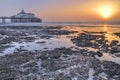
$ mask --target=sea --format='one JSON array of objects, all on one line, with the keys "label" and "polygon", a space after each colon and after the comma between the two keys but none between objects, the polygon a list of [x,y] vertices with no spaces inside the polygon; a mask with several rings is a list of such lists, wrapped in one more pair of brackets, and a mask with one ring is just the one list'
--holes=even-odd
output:
[{"label": "sea", "polygon": [[[82,31],[87,31],[104,32],[108,32],[105,35],[105,36],[109,43],[110,42],[114,40],[115,40],[119,41],[119,45],[120,43],[120,37],[119,37],[113,34],[116,33],[120,33],[120,24],[116,24],[100,23],[89,23],[73,22],[45,22],[41,23],[12,23],[0,24],[0,26],[26,26],[24,27],[35,26],[61,26],[65,27],[62,29],[70,31],[73,30],[78,31],[78,33],[82,33]],[[23,43],[13,42],[11,45],[14,47],[7,48],[4,52],[0,54],[0,56],[4,56],[4,55],[13,53],[14,52],[16,48],[21,48],[19,47],[23,46],[23,48],[30,51],[39,50],[45,50],[47,48],[48,50],[52,50],[56,48],[64,47],[68,48],[72,47],[76,48],[76,47],[78,48],[75,44],[74,45],[68,36],[76,36],[79,34],[74,34],[72,35],[65,35],[57,36],[53,38],[49,39],[38,39],[33,42],[26,42],[28,43],[24,42]],[[105,60],[106,61],[110,61],[115,62],[119,64],[120,64],[120,57],[117,57],[113,55],[108,53],[104,53],[102,57],[95,57],[97,58],[101,60],[101,61]],[[87,49],[92,51],[96,51],[97,50],[89,47]],[[47,43],[43,44],[37,44],[37,42],[41,42],[44,41]],[[120,53],[120,52],[118,53],[119,55]],[[81,48],[80,46],[79,48]],[[119,48],[120,50],[120,47]]]}]

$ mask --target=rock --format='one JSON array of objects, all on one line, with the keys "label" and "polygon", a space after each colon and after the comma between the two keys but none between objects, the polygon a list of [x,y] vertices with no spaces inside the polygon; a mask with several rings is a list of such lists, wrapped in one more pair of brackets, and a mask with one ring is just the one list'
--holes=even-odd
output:
[{"label": "rock", "polygon": [[29,63],[24,65],[23,68],[32,67],[36,66],[38,64],[35,62],[31,62]]},{"label": "rock", "polygon": [[112,54],[120,52],[120,49],[116,46],[114,47],[112,47],[110,51],[111,54],[112,52]]},{"label": "rock", "polygon": [[57,75],[54,80],[72,80],[70,77],[61,73],[60,75],[59,73],[58,77]]},{"label": "rock", "polygon": [[97,55],[98,57],[102,57],[103,55],[104,54],[99,51],[97,51]]},{"label": "rock", "polygon": [[8,68],[6,67],[2,68],[0,65],[0,79],[3,80],[16,80],[18,75],[17,72],[17,70],[16,72],[13,68],[12,70],[9,66]]},{"label": "rock", "polygon": [[120,42],[116,40],[112,40],[112,42],[110,44],[111,48],[113,46],[118,46],[116,45]]},{"label": "rock", "polygon": [[49,60],[43,60],[41,64],[42,67],[46,68],[49,64]]},{"label": "rock", "polygon": [[50,56],[50,58],[55,59],[59,59],[61,57],[62,53],[57,52],[59,53],[54,53],[54,52],[48,56]]},{"label": "rock", "polygon": [[78,31],[73,31],[61,30],[57,30],[53,29],[55,30],[51,29],[47,29],[49,30],[45,30],[48,34],[57,35],[66,35],[76,33]]},{"label": "rock", "polygon": [[42,60],[44,60],[48,59],[48,53],[42,53],[40,56],[41,61]]},{"label": "rock", "polygon": [[120,33],[114,33],[116,36],[120,37]]},{"label": "rock", "polygon": [[96,53],[97,52],[91,51],[89,52],[89,56],[94,57],[95,57]]},{"label": "rock", "polygon": [[94,71],[95,71],[94,76],[98,76],[99,73],[103,72],[102,66],[102,62],[97,59],[94,58],[91,62],[92,62],[91,67],[93,67]]},{"label": "rock", "polygon": [[103,34],[101,35],[95,35],[88,33],[80,33],[78,37],[71,39],[72,42],[78,46],[83,47],[92,47],[97,49],[101,46],[98,44],[102,44],[105,43],[105,38]]},{"label": "rock", "polygon": [[[104,61],[103,64],[104,72],[110,77],[116,80],[119,80],[120,78],[120,65],[116,63],[107,61]],[[115,76],[116,76],[116,77],[115,78]]]},{"label": "rock", "polygon": [[35,43],[41,44],[45,44],[47,42],[45,41],[40,41],[42,42],[37,42]]}]

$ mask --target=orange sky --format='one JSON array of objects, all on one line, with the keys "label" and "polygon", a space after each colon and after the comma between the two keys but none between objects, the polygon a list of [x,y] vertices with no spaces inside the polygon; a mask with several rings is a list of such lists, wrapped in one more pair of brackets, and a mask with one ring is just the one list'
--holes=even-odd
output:
[{"label": "orange sky", "polygon": [[[58,22],[64,22],[64,21],[68,22],[72,21],[73,22],[90,22],[103,21],[111,21],[113,22],[118,21],[116,22],[120,21],[120,0],[0,0],[0,9],[1,11],[0,16],[11,16],[21,11],[21,9],[23,9],[27,12],[31,12],[35,13],[38,17],[42,18],[43,21],[48,21],[53,22],[51,21]],[[106,17],[108,18],[105,18]]]},{"label": "orange sky", "polygon": [[[91,21],[119,21],[120,19],[120,14],[119,16],[120,10],[120,0],[84,0],[86,1],[80,0],[76,0],[76,3],[75,0],[74,0],[73,4],[70,3],[69,5],[69,1],[68,0],[65,1],[68,1],[68,3],[66,4],[50,5],[49,7],[49,5],[45,7],[44,8],[43,12],[39,12],[38,10],[37,15],[41,15],[39,16],[43,15],[43,19],[44,18],[49,21],[79,21],[77,22],[81,21],[85,22],[89,21],[93,22]],[[99,8],[103,8],[104,10],[104,6],[109,6],[111,7],[113,11],[111,15],[110,15],[108,19],[104,18],[103,16],[102,14],[101,16],[102,12],[99,12]]]}]

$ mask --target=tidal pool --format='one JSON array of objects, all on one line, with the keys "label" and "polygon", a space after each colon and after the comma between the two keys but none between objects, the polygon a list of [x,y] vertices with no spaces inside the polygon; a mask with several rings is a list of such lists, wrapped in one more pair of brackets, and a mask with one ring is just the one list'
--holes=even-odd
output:
[{"label": "tidal pool", "polygon": [[[1,54],[0,52],[0,56],[7,55],[5,54],[10,54],[14,53],[18,49],[32,51],[38,50],[39,51],[52,50],[56,48],[66,47],[67,48],[72,48],[85,49],[87,50],[96,52],[97,51],[101,49],[97,49],[90,47],[81,47],[74,44],[71,40],[73,38],[79,36],[80,33],[85,33],[85,31],[87,31],[91,33],[92,31],[92,33],[95,32],[94,34],[96,34],[96,32],[98,32],[97,34],[99,34],[99,32],[105,32],[103,33],[106,40],[107,40],[107,44],[109,44],[114,40],[118,41],[119,42],[118,45],[120,45],[120,37],[114,34],[115,33],[120,33],[120,25],[113,25],[112,27],[112,25],[92,26],[72,25],[64,25],[61,30],[73,31],[77,31],[77,33],[75,33],[67,35],[55,35],[54,33],[54,37],[53,37],[49,39],[38,38],[34,40],[36,41],[29,42],[25,42],[23,41],[22,43],[16,42],[13,41],[10,45],[14,47],[6,48]],[[119,64],[120,64],[119,61],[120,61],[120,57],[116,57],[112,56],[115,54],[112,55],[108,53],[103,53],[103,56],[99,58],[100,57],[97,57],[98,59],[103,60],[115,62]],[[34,31],[36,29],[35,27]],[[9,30],[8,28],[7,30]],[[102,43],[101,45],[103,45]],[[59,28],[58,29],[59,31]],[[25,29],[24,30],[25,32]],[[27,32],[27,29],[26,30]],[[18,31],[19,33],[19,30]],[[93,41],[94,43],[94,40]]]}]

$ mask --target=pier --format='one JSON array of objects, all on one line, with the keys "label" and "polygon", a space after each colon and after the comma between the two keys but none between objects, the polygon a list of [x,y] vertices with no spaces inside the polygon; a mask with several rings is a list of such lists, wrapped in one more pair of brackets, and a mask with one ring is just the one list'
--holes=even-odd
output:
[{"label": "pier", "polygon": [[0,17],[0,19],[3,21],[0,23],[5,24],[7,22],[4,20],[8,19],[12,19],[9,17]]},{"label": "pier", "polygon": [[[6,23],[6,19],[10,19],[12,24],[13,23],[15,23],[11,21],[14,20],[18,20],[16,19],[21,20],[21,22],[24,20],[29,20],[24,22],[30,22],[28,21],[36,18],[20,18],[8,17],[0,17],[0,19],[3,21],[0,23],[5,24]],[[32,22],[32,21],[31,20],[31,22]]]},{"label": "pier", "polygon": [[17,14],[10,17],[4,17],[6,16],[0,17],[0,19],[3,21],[0,23],[5,24],[6,23],[6,19],[9,19],[11,23],[22,23],[31,22],[29,23],[36,22],[40,22],[38,23],[42,22],[42,18],[41,20],[40,18],[35,16],[35,14],[31,13],[26,13],[22,8],[21,12],[17,13]]}]

